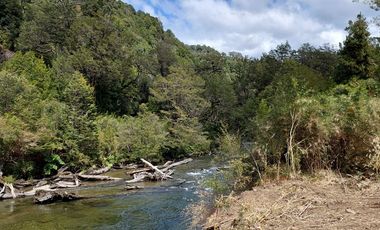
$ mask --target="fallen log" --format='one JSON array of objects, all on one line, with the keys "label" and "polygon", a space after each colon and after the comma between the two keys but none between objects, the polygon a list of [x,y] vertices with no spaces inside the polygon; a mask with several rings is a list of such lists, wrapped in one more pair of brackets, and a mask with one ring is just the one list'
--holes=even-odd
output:
[{"label": "fallen log", "polygon": [[82,199],[84,198],[74,193],[63,192],[59,192],[53,191],[54,192],[39,190],[35,195],[34,199],[34,203],[39,204],[47,204],[60,201],[62,202],[66,202]]},{"label": "fallen log", "polygon": [[172,168],[180,165],[189,163],[190,162],[194,160],[192,158],[188,158],[178,162],[176,162],[167,166],[163,169],[162,168],[162,172],[165,172]]},{"label": "fallen log", "polygon": [[127,175],[131,175],[143,172],[147,172],[152,171],[152,168],[146,167],[148,168],[142,168],[129,171],[126,172]]},{"label": "fallen log", "polygon": [[[126,172],[127,175],[132,175],[137,173],[153,171],[155,170],[150,167],[140,168],[135,167],[137,168],[135,168],[131,170]],[[162,169],[167,167],[172,163],[173,163],[172,161],[168,161],[163,165],[157,166],[158,169]]]},{"label": "fallen log", "polygon": [[68,166],[65,166],[61,167],[59,170],[58,168],[57,175],[60,175],[66,171],[69,167]]},{"label": "fallen log", "polygon": [[157,167],[159,168],[162,169],[160,168],[165,168],[169,166],[169,165],[173,163],[173,161],[167,161],[164,165],[160,166]]},{"label": "fallen log", "polygon": [[75,175],[74,174],[71,174],[67,175],[61,175],[54,181],[65,180],[74,180],[75,179]]},{"label": "fallen log", "polygon": [[38,182],[35,187],[41,187],[48,184],[48,181],[44,180],[42,180]]},{"label": "fallen log", "polygon": [[50,185],[43,185],[45,186],[37,187],[36,187],[29,191],[22,193],[21,196],[33,196],[37,193],[36,192],[40,191],[44,191],[49,192],[56,191],[56,189],[52,189]]},{"label": "fallen log", "polygon": [[90,175],[98,175],[103,174],[109,171],[110,171],[111,167],[103,167],[105,168],[96,169],[92,169],[88,170],[85,174]]},{"label": "fallen log", "polygon": [[118,180],[122,180],[122,178],[117,178],[108,176],[94,175],[90,175],[78,174],[78,177],[83,180],[94,181],[107,181]]},{"label": "fallen log", "polygon": [[156,177],[158,181],[158,179],[165,180],[163,179],[173,178],[169,175],[168,175],[149,162],[145,160],[142,157],[141,160],[143,162],[151,168],[155,170],[155,171],[158,175]]},{"label": "fallen log", "polygon": [[52,186],[59,188],[75,188],[80,186],[79,180],[75,180],[74,182],[60,181],[58,182],[54,185]]},{"label": "fallen log", "polygon": [[23,197],[23,194],[21,193],[16,193],[14,194],[16,197],[13,196],[13,194],[8,193],[4,193],[6,194],[0,195],[0,200],[13,199],[20,197]]},{"label": "fallen log", "polygon": [[12,199],[10,198],[14,199],[17,198],[18,194],[19,193],[16,193],[14,188],[13,185],[14,184],[3,183],[3,188],[1,190],[0,195],[0,199]]},{"label": "fallen log", "polygon": [[13,184],[10,184],[4,183],[5,188],[7,188],[8,187],[10,191],[10,193],[13,199],[15,199],[17,197],[15,193],[15,188],[14,190]]},{"label": "fallen log", "polygon": [[15,180],[14,187],[17,188],[22,188],[26,187],[35,186],[37,183],[37,181],[33,180],[26,181],[24,180],[17,180],[16,182]]},{"label": "fallen log", "polygon": [[154,179],[154,175],[150,173],[145,172],[141,172],[141,173],[134,174],[134,179],[126,181],[126,183],[134,183],[141,182],[145,180],[147,177],[149,180],[153,180]]}]

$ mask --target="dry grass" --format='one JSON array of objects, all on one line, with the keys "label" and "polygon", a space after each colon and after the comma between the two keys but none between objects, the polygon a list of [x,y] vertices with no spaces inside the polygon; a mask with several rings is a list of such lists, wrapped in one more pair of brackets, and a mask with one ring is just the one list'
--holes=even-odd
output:
[{"label": "dry grass", "polygon": [[210,229],[380,229],[380,221],[379,217],[380,205],[380,182],[357,177],[343,177],[328,171],[324,171],[311,178],[305,177],[278,183],[272,183],[256,187],[254,190],[245,192],[240,195],[230,199],[228,208],[218,208],[216,212],[208,219],[207,228]]}]

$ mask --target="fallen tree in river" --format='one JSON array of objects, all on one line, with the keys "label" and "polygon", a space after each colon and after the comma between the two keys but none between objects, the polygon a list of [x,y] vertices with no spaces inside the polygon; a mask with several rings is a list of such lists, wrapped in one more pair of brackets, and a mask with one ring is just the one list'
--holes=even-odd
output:
[{"label": "fallen tree in river", "polygon": [[[91,175],[80,174],[82,173],[77,174],[67,171],[68,167],[63,167],[57,171],[57,174],[49,178],[45,178],[39,181],[35,180],[28,181],[20,180],[15,182],[15,187],[11,184],[0,181],[0,200],[5,199],[12,199],[24,197],[34,196],[36,193],[41,191],[46,192],[53,192],[59,189],[70,189],[79,187],[81,184],[81,180],[92,181],[110,181],[121,180],[121,178],[116,178],[108,176],[94,175],[95,174],[102,173],[110,170],[110,167],[99,169],[92,169],[92,171],[88,171]],[[29,190],[28,189],[29,187],[33,187]]]},{"label": "fallen tree in river", "polygon": [[94,175],[88,175],[78,174],[78,177],[83,180],[96,181],[107,181],[120,180],[123,178],[117,178],[108,176]]},{"label": "fallen tree in river", "polygon": [[146,168],[139,170],[134,170],[133,177],[133,179],[131,180],[126,181],[126,183],[135,183],[145,181],[147,180],[152,181],[157,181],[170,179],[174,178],[171,175],[175,172],[171,169],[177,166],[184,164],[186,164],[192,161],[192,159],[190,158],[177,162],[174,163],[170,162],[165,163],[163,166],[155,166],[151,163],[141,158],[141,160],[144,164],[148,166],[148,168]]},{"label": "fallen tree in river", "polygon": [[[49,178],[45,178],[41,180],[32,180],[28,181],[22,180],[17,181],[13,184],[2,181],[0,176],[0,200],[5,199],[12,199],[24,197],[36,196],[42,194],[48,194],[44,199],[49,196],[49,202],[56,200],[65,200],[65,199],[60,192],[61,196],[56,193],[61,189],[74,189],[80,186],[82,181],[113,181],[122,180],[122,178],[110,177],[112,176],[98,175],[109,171],[113,167],[109,167],[87,170],[86,173],[74,173],[67,171],[68,167],[62,167],[57,172],[57,174]],[[174,178],[170,175],[174,174],[173,168],[177,166],[191,162],[191,158],[176,162],[168,161],[164,165],[156,166],[144,159],[140,160],[145,164],[139,166],[144,168],[138,168],[137,165],[128,165],[127,169],[133,169],[132,174],[130,170],[127,174],[133,175],[133,179],[125,182],[128,184],[146,181],[160,181]],[[141,188],[137,186],[127,186],[126,189],[129,190]],[[70,196],[68,196],[67,200],[71,200]]]},{"label": "fallen tree in river", "polygon": [[107,166],[107,167],[102,168],[98,169],[92,169],[88,170],[85,174],[90,175],[100,175],[105,173],[111,170],[112,167]]}]

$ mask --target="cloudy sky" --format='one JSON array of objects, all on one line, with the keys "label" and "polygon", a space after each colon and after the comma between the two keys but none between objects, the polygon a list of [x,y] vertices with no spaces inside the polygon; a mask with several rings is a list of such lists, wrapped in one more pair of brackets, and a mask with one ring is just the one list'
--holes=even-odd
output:
[{"label": "cloudy sky", "polygon": [[[368,21],[379,13],[372,10],[366,5],[361,3],[354,3],[350,0],[123,0],[126,2],[132,4],[135,8],[149,13],[162,21],[165,29],[171,29],[180,40],[188,44],[205,44],[224,52],[237,51],[250,56],[259,56],[287,40],[295,49],[301,44],[307,42],[317,46],[327,44],[338,45],[346,36],[344,29],[350,19],[355,19],[356,15],[361,12],[367,17]],[[370,25],[370,30],[376,37],[380,29]]]}]

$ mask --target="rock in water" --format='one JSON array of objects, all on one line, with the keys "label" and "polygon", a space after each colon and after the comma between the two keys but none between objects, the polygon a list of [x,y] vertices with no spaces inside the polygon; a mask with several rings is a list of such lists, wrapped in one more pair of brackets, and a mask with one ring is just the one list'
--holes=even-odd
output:
[{"label": "rock in water", "polygon": [[46,191],[40,190],[38,191],[37,191],[34,197],[34,203],[39,204],[47,204],[57,202],[66,202],[82,199],[84,198],[80,196],[75,194],[75,193],[62,192],[54,191]]}]

